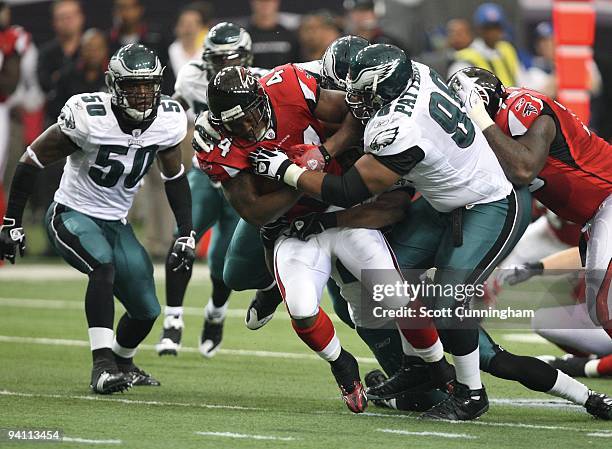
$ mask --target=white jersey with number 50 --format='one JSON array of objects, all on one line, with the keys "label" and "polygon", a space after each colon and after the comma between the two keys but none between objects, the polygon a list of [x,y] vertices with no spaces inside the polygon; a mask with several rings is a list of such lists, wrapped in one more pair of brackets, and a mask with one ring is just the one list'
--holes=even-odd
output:
[{"label": "white jersey with number 50", "polygon": [[135,129],[129,134],[123,132],[111,107],[111,94],[98,92],[72,96],[64,106],[57,122],[61,130],[79,149],[68,156],[59,188],[55,194],[55,201],[87,215],[106,220],[118,220],[126,217],[142,179],[152,165],[157,153],[177,145],[184,139],[187,129],[187,120],[184,111],[179,103],[168,98],[162,98],[157,112],[157,116],[151,125],[144,130]]},{"label": "white jersey with number 50", "polygon": [[437,73],[424,64],[412,62],[413,79],[402,95],[380,110],[367,124],[365,132],[365,151],[381,159],[405,152],[411,154],[406,163],[409,167],[411,158],[416,164],[400,181],[413,187],[438,211],[445,212],[468,205],[493,202],[505,197],[512,191],[512,185],[507,179],[496,157],[479,128],[475,126],[455,97]]}]

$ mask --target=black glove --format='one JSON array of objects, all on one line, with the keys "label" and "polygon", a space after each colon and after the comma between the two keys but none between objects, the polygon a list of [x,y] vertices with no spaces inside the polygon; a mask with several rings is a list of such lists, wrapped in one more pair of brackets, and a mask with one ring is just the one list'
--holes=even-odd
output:
[{"label": "black glove", "polygon": [[167,263],[169,268],[174,272],[181,271],[190,271],[195,259],[195,248],[196,244],[195,239],[195,232],[191,231],[189,236],[185,236],[177,238],[174,244],[169,258]]},{"label": "black glove", "polygon": [[337,216],[335,212],[325,213],[318,213],[314,212],[295,219],[291,224],[289,231],[289,235],[297,238],[301,240],[306,240],[309,236],[320,233],[330,228],[337,226]]},{"label": "black glove", "polygon": [[0,227],[0,260],[6,259],[12,264],[14,264],[16,257],[16,248],[18,248],[20,256],[23,258],[26,246],[26,237],[22,227],[16,225],[16,220],[12,218],[4,217],[3,223]]},{"label": "black glove", "polygon": [[265,248],[272,250],[278,237],[289,227],[289,223],[288,218],[282,217],[277,220],[271,223],[266,224],[260,228],[260,238]]},{"label": "black glove", "polygon": [[529,263],[518,265],[513,266],[505,269],[509,273],[502,279],[510,285],[515,285],[526,281],[532,277],[538,275],[542,275],[544,267],[542,262],[536,262],[534,263]]}]

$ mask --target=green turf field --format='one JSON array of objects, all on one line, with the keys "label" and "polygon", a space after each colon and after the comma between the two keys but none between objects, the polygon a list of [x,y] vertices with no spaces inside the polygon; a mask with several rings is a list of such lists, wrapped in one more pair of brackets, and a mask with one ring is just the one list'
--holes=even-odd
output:
[{"label": "green turf field", "polygon": [[[372,406],[362,416],[350,413],[341,400],[327,364],[313,355],[293,333],[285,311],[280,309],[273,321],[260,331],[250,331],[243,325],[243,311],[249,303],[250,294],[233,294],[222,350],[213,360],[204,360],[195,349],[202,323],[201,309],[208,298],[209,287],[204,278],[193,282],[188,291],[184,351],[176,358],[158,358],[152,347],[160,335],[161,319],[136,358],[137,363],[161,381],[163,386],[134,388],[124,394],[100,397],[89,394],[90,358],[83,306],[84,280],[60,280],[51,276],[43,280],[0,280],[0,428],[61,428],[67,440],[62,443],[9,443],[0,441],[0,448],[83,447],[153,449],[186,448],[385,448],[571,448],[583,447],[600,448],[612,446],[612,423],[594,420],[581,409],[527,390],[519,385],[483,375],[491,402],[491,411],[475,423],[420,422],[411,414],[399,414]],[[529,337],[531,332],[505,330],[491,332],[501,345],[519,354],[561,354],[553,346]],[[351,329],[336,320],[337,330],[344,346],[361,358],[361,375],[376,367],[368,350]],[[587,380],[590,387],[612,395],[612,382],[604,380]],[[163,285],[158,283],[158,293],[163,294]]]}]

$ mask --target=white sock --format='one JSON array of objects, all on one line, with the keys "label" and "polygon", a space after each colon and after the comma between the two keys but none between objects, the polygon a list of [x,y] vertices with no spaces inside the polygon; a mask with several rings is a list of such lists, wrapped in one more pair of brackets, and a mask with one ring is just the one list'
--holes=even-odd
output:
[{"label": "white sock", "polygon": [[482,385],[480,376],[479,359],[479,349],[477,346],[474,351],[466,355],[460,356],[452,355],[455,366],[457,382],[466,385],[469,389],[474,390],[481,389]]},{"label": "white sock", "polygon": [[165,316],[182,316],[184,312],[184,308],[181,306],[165,306],[165,308],[164,312]]},{"label": "white sock", "polygon": [[578,405],[584,406],[589,396],[589,391],[587,386],[569,376],[561,371],[557,370],[558,376],[556,381],[552,389],[548,391],[548,394],[566,399]]},{"label": "white sock", "polygon": [[125,348],[118,344],[116,338],[113,341],[112,349],[114,353],[120,357],[125,358],[133,358],[137,351],[137,347],[135,348]]},{"label": "white sock", "polygon": [[223,306],[219,307],[215,307],[211,297],[205,308],[205,316],[207,320],[217,323],[222,322],[225,318],[229,303],[228,300]]},{"label": "white sock", "polygon": [[443,346],[440,340],[441,339],[437,339],[435,343],[431,346],[427,348],[413,348],[415,353],[425,361],[428,362],[436,362],[442,359],[444,356]]},{"label": "white sock", "polygon": [[600,373],[598,371],[598,366],[600,362],[600,359],[595,359],[587,362],[584,369],[585,371],[585,375],[590,378],[601,377]]},{"label": "white sock", "polygon": [[316,352],[320,357],[329,362],[334,361],[339,357],[342,348],[339,340],[336,334],[334,329],[334,334],[332,338],[325,348],[321,351]]},{"label": "white sock", "polygon": [[92,351],[97,349],[106,348],[112,348],[113,343],[114,335],[113,329],[106,328],[100,327],[93,327],[88,329],[90,345]]}]

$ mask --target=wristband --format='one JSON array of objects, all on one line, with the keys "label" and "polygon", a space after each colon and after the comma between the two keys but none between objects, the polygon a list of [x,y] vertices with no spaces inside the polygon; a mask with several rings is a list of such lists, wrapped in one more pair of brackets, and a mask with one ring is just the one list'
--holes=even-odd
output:
[{"label": "wristband", "polygon": [[325,164],[328,164],[332,158],[332,157],[323,144],[318,147],[320,152],[323,157]]},{"label": "wristband", "polygon": [[297,189],[297,183],[300,176],[307,170],[295,164],[290,164],[287,168],[283,176],[283,181],[287,184]]}]

